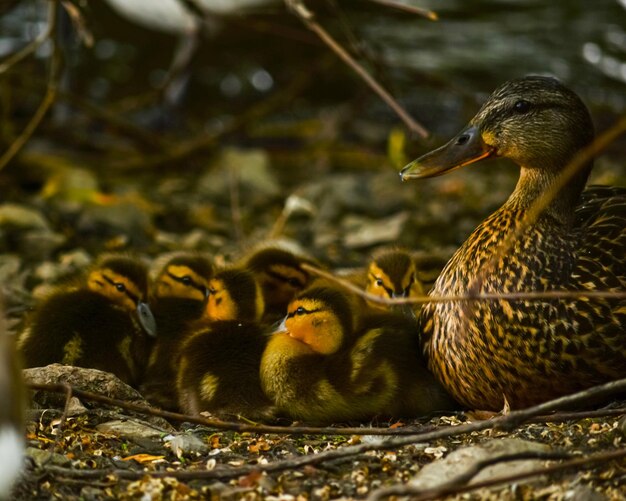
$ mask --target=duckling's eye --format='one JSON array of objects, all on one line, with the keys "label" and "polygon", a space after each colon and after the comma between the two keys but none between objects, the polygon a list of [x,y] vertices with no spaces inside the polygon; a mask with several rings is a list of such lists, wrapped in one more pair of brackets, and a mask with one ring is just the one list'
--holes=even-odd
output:
[{"label": "duckling's eye", "polygon": [[377,286],[383,286],[383,280],[379,278],[378,280],[377,278],[375,282]]},{"label": "duckling's eye", "polygon": [[118,291],[122,293],[124,293],[126,290],[126,288],[124,284],[120,283],[116,283],[115,286]]},{"label": "duckling's eye", "polygon": [[217,293],[217,289],[216,289],[213,287],[209,287],[208,289],[208,293],[212,295],[216,293]]},{"label": "duckling's eye", "polygon": [[192,280],[190,276],[186,275],[182,277],[181,280],[184,285],[190,285],[192,284]]},{"label": "duckling's eye", "polygon": [[531,107],[531,103],[529,101],[523,100],[518,100],[514,105],[514,110],[518,113],[522,114],[527,112],[529,111]]},{"label": "duckling's eye", "polygon": [[295,315],[302,315],[306,313],[306,311],[304,307],[300,306],[294,311]]},{"label": "duckling's eye", "polygon": [[298,288],[302,286],[300,281],[298,279],[294,278],[289,278],[287,281],[287,283],[291,286],[295,288]]}]

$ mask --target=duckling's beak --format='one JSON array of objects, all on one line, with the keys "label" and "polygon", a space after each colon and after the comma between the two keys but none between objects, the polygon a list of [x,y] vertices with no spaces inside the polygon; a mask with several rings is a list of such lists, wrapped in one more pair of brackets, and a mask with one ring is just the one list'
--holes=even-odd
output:
[{"label": "duckling's beak", "polygon": [[286,324],[287,317],[285,316],[283,319],[278,321],[272,325],[271,333],[274,334],[287,331]]},{"label": "duckling's beak", "polygon": [[439,176],[450,171],[478,161],[493,155],[496,151],[485,143],[477,126],[471,125],[462,131],[445,145],[420,157],[409,164],[400,171],[401,181]]},{"label": "duckling's beak", "polygon": [[137,312],[140,324],[146,333],[154,338],[156,336],[157,328],[156,321],[154,316],[148,304],[140,301],[137,306]]}]

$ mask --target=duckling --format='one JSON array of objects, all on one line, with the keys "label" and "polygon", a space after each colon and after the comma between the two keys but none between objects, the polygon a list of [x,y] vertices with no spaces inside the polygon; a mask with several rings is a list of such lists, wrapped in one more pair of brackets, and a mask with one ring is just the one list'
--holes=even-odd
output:
[{"label": "duckling", "polygon": [[342,290],[324,285],[314,286],[300,293],[290,304],[287,315],[282,325],[272,336],[263,354],[260,371],[263,390],[276,405],[278,411],[294,419],[318,424],[371,419],[376,416],[418,416],[437,410],[454,408],[455,404],[427,370],[420,354],[414,321],[401,315],[382,312],[365,315],[360,326],[355,324],[352,303]]},{"label": "duckling", "polygon": [[314,259],[287,248],[276,245],[267,245],[255,251],[245,259],[242,265],[253,272],[262,289],[265,306],[266,319],[275,320],[283,317],[287,306],[296,294],[311,284],[313,278],[309,273],[302,269],[302,264],[319,265]]},{"label": "duckling", "polygon": [[151,301],[157,325],[159,326],[154,346],[152,350],[141,389],[142,393],[148,401],[166,410],[177,410],[178,400],[170,385],[176,376],[180,347],[190,331],[190,326],[205,314],[209,288],[209,281],[213,274],[213,264],[208,257],[195,253],[178,253],[168,259],[159,270],[154,282]]},{"label": "duckling", "polygon": [[[418,272],[414,259],[408,251],[398,248],[382,249],[373,255],[367,270],[367,280],[365,289],[367,293],[389,299],[399,298],[418,297],[424,295],[424,287],[418,277]],[[413,314],[414,308],[410,305],[403,305],[399,309],[409,314]],[[381,303],[367,302],[372,307],[385,309],[385,305]],[[419,306],[414,309],[419,311]]]},{"label": "duckling", "polygon": [[185,413],[196,414],[206,411],[218,414],[244,415],[252,419],[268,418],[271,414],[270,403],[261,390],[259,374],[260,359],[267,342],[265,331],[260,322],[264,309],[263,296],[259,285],[250,271],[235,268],[219,271],[209,283],[209,295],[206,309],[209,322],[203,320],[200,325],[182,346],[177,377],[177,389],[180,407]]},{"label": "duckling", "polygon": [[148,278],[146,266],[137,259],[119,255],[106,255],[99,259],[91,269],[75,283],[67,284],[56,289],[36,307],[27,320],[25,327],[19,335],[18,346],[27,367],[36,367],[56,363],[99,369],[113,373],[126,383],[136,385],[147,361],[151,339],[156,334],[156,323],[147,302]]},{"label": "duckling", "polygon": [[[573,158],[593,140],[594,132],[590,113],[577,95],[554,78],[534,76],[508,81],[494,91],[466,128],[447,144],[415,160],[401,171],[402,180],[436,176],[489,157],[505,157],[520,166],[520,180],[504,205],[478,226],[446,265],[430,293],[438,296],[486,293],[511,293],[533,291],[626,291],[626,188],[593,188],[583,191],[592,167],[592,161],[569,178],[535,220],[519,231],[527,213],[552,186]],[[622,377],[626,372],[626,299],[589,297],[577,299],[507,300],[431,303],[423,307],[420,317],[425,353],[431,370],[458,401],[471,408],[499,411],[507,401],[511,408],[522,408]],[[510,243],[505,252],[500,251],[504,243]]]},{"label": "duckling", "polygon": [[21,469],[24,448],[23,433],[23,416],[25,396],[18,357],[15,349],[13,337],[8,334],[4,316],[0,310],[0,499],[8,499],[13,484]]}]

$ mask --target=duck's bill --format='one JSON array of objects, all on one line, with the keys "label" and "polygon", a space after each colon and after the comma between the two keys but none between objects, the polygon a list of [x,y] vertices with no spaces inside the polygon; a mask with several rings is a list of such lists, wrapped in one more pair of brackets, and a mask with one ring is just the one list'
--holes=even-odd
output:
[{"label": "duck's bill", "polygon": [[402,180],[416,179],[434,177],[473,163],[493,155],[495,151],[484,142],[478,128],[474,126],[470,126],[462,131],[445,145],[413,161],[401,170],[400,175]]}]

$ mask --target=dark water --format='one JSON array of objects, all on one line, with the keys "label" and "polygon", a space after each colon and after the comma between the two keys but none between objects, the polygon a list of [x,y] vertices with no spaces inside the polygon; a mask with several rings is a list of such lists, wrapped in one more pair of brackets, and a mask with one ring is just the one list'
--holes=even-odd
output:
[{"label": "dark water", "polygon": [[[408,4],[436,10],[440,19],[437,23],[370,4],[365,0],[347,0],[332,8],[332,2],[309,0],[308,5],[319,14],[319,21],[347,47],[352,36],[365,64],[437,138],[452,135],[475,111],[487,94],[503,81],[530,73],[553,74],[575,89],[591,107],[600,129],[609,125],[626,107],[626,8],[617,0],[552,0],[403,0]],[[204,37],[193,60],[189,88],[182,114],[187,121],[185,131],[214,126],[218,117],[233,116],[274,92],[284,92],[295,78],[319,63],[324,69],[313,73],[313,82],[282,110],[283,115],[299,117],[316,114],[321,108],[351,102],[352,109],[388,129],[398,118],[379,100],[309,32],[279,2],[252,15],[221,23],[214,35]],[[177,37],[141,27],[121,17],[103,0],[85,3],[85,20],[96,41],[92,48],[85,48],[66,35],[67,90],[105,106],[156,88],[163,80],[177,43]],[[43,28],[47,1],[21,1],[0,19],[0,55],[5,55],[24,44]],[[39,61],[45,61],[50,48],[46,44],[38,51]]]}]

